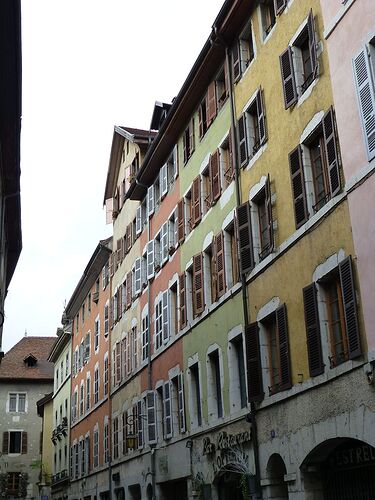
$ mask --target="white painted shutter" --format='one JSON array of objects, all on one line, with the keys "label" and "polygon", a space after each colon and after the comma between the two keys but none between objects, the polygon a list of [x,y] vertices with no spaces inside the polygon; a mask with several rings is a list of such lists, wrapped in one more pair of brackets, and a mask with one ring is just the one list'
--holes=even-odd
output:
[{"label": "white painted shutter", "polygon": [[178,148],[176,144],[173,150],[173,174],[174,178],[177,178],[178,174]]},{"label": "white painted shutter", "polygon": [[178,402],[179,422],[180,432],[183,433],[186,431],[185,417],[184,398],[184,386],[183,373],[178,374]]},{"label": "white painted shutter", "polygon": [[156,399],[154,391],[149,391],[146,396],[147,408],[147,415],[148,437],[148,444],[157,444],[156,423]]},{"label": "white painted shutter", "polygon": [[152,240],[147,243],[147,279],[152,279],[154,276],[154,240]]},{"label": "white painted shutter", "polygon": [[164,342],[168,341],[169,337],[169,304],[168,295],[169,291],[167,289],[164,293],[163,291],[162,300],[162,326],[163,324],[162,333],[163,331],[162,336],[163,342]]},{"label": "white painted shutter", "polygon": [[364,131],[366,147],[369,161],[375,157],[375,97],[374,82],[372,78],[369,57],[366,47],[354,58],[353,62],[355,78],[357,89],[359,106],[362,124]]},{"label": "white painted shutter", "polygon": [[137,209],[136,214],[136,234],[138,235],[141,233],[142,229],[142,208],[140,205]]},{"label": "white painted shutter", "polygon": [[135,277],[135,281],[134,288],[135,294],[137,294],[141,292],[141,259],[139,258],[137,258],[135,262],[135,268],[134,266],[135,271],[134,275]]},{"label": "white painted shutter", "polygon": [[170,383],[168,380],[166,383],[165,381],[163,388],[164,410],[164,426],[165,438],[171,438],[172,436],[172,411],[171,406],[170,387]]},{"label": "white painted shutter", "polygon": [[168,183],[167,168],[167,164],[164,164],[161,169],[160,172],[160,189],[161,197],[165,196],[167,194],[168,190]]},{"label": "white painted shutter", "polygon": [[154,185],[153,185],[149,187],[147,193],[147,212],[149,217],[154,213],[155,205],[155,199],[154,192],[155,194]]},{"label": "white painted shutter", "polygon": [[171,249],[175,247],[176,241],[175,237],[176,235],[176,229],[175,231],[176,224],[176,220],[174,217],[173,221],[171,218],[168,222],[168,249]]},{"label": "white painted shutter", "polygon": [[162,262],[165,262],[168,258],[168,222],[164,223],[161,229],[161,257]]},{"label": "white painted shutter", "polygon": [[137,418],[138,438],[138,449],[144,448],[143,447],[144,442],[143,429],[143,407],[142,400],[137,402]]}]

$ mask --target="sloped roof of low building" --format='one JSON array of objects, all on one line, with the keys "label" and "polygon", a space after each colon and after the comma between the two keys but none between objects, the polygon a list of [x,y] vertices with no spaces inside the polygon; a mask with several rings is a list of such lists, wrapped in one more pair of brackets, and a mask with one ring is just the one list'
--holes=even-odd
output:
[{"label": "sloped roof of low building", "polygon": [[[6,353],[0,364],[0,380],[8,379],[12,379],[16,381],[23,380],[41,380],[52,381],[54,374],[54,363],[47,361],[51,350],[56,340],[56,337],[29,336],[23,338]],[[27,359],[31,356],[37,360],[34,366],[28,366]]]}]

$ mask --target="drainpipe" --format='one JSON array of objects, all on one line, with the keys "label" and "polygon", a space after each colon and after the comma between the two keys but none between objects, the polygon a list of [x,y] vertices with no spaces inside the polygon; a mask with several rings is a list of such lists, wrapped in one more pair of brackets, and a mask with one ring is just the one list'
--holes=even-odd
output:
[{"label": "drainpipe", "polygon": [[[108,471],[109,477],[108,475],[109,483],[108,481],[109,495],[109,500],[112,500],[112,466],[111,462],[112,450],[112,400],[110,392],[110,388],[111,386],[110,382],[112,378],[111,375],[111,364],[112,350],[113,349],[109,348],[108,357],[108,395],[107,393],[108,401],[108,443],[109,441],[108,448],[108,455],[109,459],[108,466]],[[109,331],[109,338],[108,345],[111,346],[110,340],[111,334]],[[112,279],[111,281],[111,290],[112,288]]]},{"label": "drainpipe", "polygon": [[[225,49],[225,61],[227,73],[229,81],[229,96],[232,134],[233,153],[232,160],[234,164],[236,199],[236,206],[241,205],[241,191],[239,171],[238,143],[237,136],[237,125],[235,109],[235,100],[233,90],[233,81],[231,67],[231,52],[230,48],[218,31],[216,26],[213,25],[211,39],[213,44],[222,45]],[[259,448],[256,415],[256,407],[254,402],[250,402],[250,413],[251,431],[253,446],[256,487],[256,498],[263,499],[260,483],[260,471]],[[250,323],[249,319],[248,302],[246,283],[246,276],[240,272],[241,288],[245,330],[245,332]],[[240,259],[239,239],[237,236],[237,252]]]}]

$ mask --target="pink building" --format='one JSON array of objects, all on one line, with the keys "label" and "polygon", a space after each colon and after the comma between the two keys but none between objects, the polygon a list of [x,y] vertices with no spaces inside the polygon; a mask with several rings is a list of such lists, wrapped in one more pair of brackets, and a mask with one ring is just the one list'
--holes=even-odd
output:
[{"label": "pink building", "polygon": [[358,279],[361,284],[361,299],[367,336],[368,360],[375,359],[375,275],[373,271],[375,250],[375,167],[375,0],[321,0],[325,31],[324,35],[327,42],[338,132],[340,139],[342,162],[346,184],[345,188],[348,198],[353,235],[357,261]]}]

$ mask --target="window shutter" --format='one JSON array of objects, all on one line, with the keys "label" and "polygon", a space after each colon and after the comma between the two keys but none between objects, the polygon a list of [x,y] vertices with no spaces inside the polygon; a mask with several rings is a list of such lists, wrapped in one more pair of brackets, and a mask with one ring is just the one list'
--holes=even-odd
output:
[{"label": "window shutter", "polygon": [[198,112],[199,128],[199,137],[202,138],[204,134],[203,121],[203,112],[202,107],[204,102],[205,104],[205,99],[199,106]]},{"label": "window shutter", "polygon": [[274,0],[274,6],[276,15],[280,15],[282,13],[286,6],[287,2],[287,0]]},{"label": "window shutter", "polygon": [[204,310],[204,288],[203,265],[203,254],[201,253],[193,256],[193,290],[194,316],[201,314]]},{"label": "window shutter", "polygon": [[137,406],[138,430],[138,449],[144,448],[143,447],[144,443],[143,428],[143,417],[142,400],[137,402]]},{"label": "window shutter", "polygon": [[278,334],[279,348],[280,374],[280,389],[282,390],[289,389],[292,385],[290,369],[289,348],[288,330],[287,323],[287,313],[285,304],[284,304],[276,310],[276,326]]},{"label": "window shutter", "polygon": [[300,145],[289,154],[289,161],[293,196],[295,219],[297,229],[307,221],[308,217],[306,197],[304,174],[302,159],[302,150]]},{"label": "window shutter", "polygon": [[174,147],[172,155],[173,161],[173,177],[176,178],[177,178],[179,172],[178,171],[178,147],[177,143]]},{"label": "window shutter", "polygon": [[131,271],[127,273],[126,280],[126,308],[128,308],[131,306],[132,298],[132,273]]},{"label": "window shutter", "polygon": [[218,294],[217,273],[216,252],[216,238],[214,238],[213,244],[211,248],[212,248],[211,263],[211,269],[212,273],[211,278],[211,302],[213,303],[217,301],[218,299]]},{"label": "window shutter", "polygon": [[154,240],[152,240],[147,243],[147,279],[152,279],[154,276]]},{"label": "window shutter", "polygon": [[233,131],[232,126],[229,130],[228,141],[229,162],[228,169],[231,174],[231,175],[232,180],[235,176],[235,164],[233,154],[233,139],[232,135]]},{"label": "window shutter", "polygon": [[192,118],[189,125],[189,134],[190,152],[190,156],[191,156],[195,149],[195,145],[194,128],[194,118]]},{"label": "window shutter", "polygon": [[115,362],[116,384],[119,384],[121,380],[121,344],[118,342],[117,341],[115,348]]},{"label": "window shutter", "polygon": [[172,437],[172,412],[171,408],[170,387],[170,383],[168,380],[166,383],[165,381],[163,388],[164,410],[164,414],[165,424],[164,426],[165,438],[169,438]]},{"label": "window shutter", "polygon": [[285,109],[287,109],[294,104],[297,100],[297,94],[295,78],[293,62],[292,55],[292,50],[289,45],[286,50],[280,57],[280,61],[282,81],[283,91],[284,97]]},{"label": "window shutter", "polygon": [[166,290],[162,295],[162,325],[163,323],[162,332],[163,330],[162,337],[164,342],[168,341],[169,337],[169,303],[168,290]]},{"label": "window shutter", "polygon": [[352,359],[357,357],[362,354],[357,313],[356,296],[354,285],[353,270],[351,256],[349,256],[339,264],[339,270],[342,294],[347,338],[348,340],[349,358]]},{"label": "window shutter", "polygon": [[28,437],[27,432],[22,432],[21,452],[23,454],[27,454],[28,442]]},{"label": "window shutter", "polygon": [[310,10],[307,25],[308,29],[309,49],[311,61],[312,70],[314,77],[316,76],[318,68],[317,60],[316,41],[314,21],[314,18],[312,10]]},{"label": "window shutter", "polygon": [[185,414],[184,393],[184,386],[183,373],[179,373],[177,378],[178,386],[178,400],[179,424],[180,432],[183,433],[186,431]]},{"label": "window shutter", "polygon": [[137,294],[141,292],[141,259],[139,258],[138,257],[135,261],[135,271],[134,275],[135,277],[134,290],[135,294]]},{"label": "window shutter", "polygon": [[154,391],[148,391],[146,396],[147,412],[147,416],[148,438],[148,444],[157,444],[156,424],[157,426],[156,419],[156,399]]},{"label": "window shutter", "polygon": [[320,326],[319,319],[316,287],[315,283],[313,283],[303,289],[304,311],[306,328],[307,346],[309,366],[310,376],[313,377],[318,375],[324,372],[324,367],[322,354]]},{"label": "window shutter", "polygon": [[241,167],[245,166],[248,162],[248,151],[247,142],[246,127],[246,123],[245,114],[244,114],[239,118],[237,127],[238,135],[238,141],[239,153],[240,165]]},{"label": "window shutter", "polygon": [[335,131],[335,126],[333,109],[332,108],[324,115],[323,120],[323,128],[325,147],[325,152],[327,161],[329,176],[331,195],[334,196],[341,190],[341,186],[339,168],[338,154],[336,138]]},{"label": "window shutter", "polygon": [[179,300],[180,322],[180,330],[181,330],[186,326],[187,322],[186,301],[186,290],[185,277],[185,273],[183,272],[179,277]]},{"label": "window shutter", "polygon": [[209,165],[210,176],[211,190],[211,202],[216,201],[220,196],[221,192],[220,171],[220,167],[219,169],[220,164],[219,149],[218,149],[210,156]]},{"label": "window shutter", "polygon": [[225,274],[225,269],[224,246],[224,236],[222,231],[215,237],[216,255],[216,260],[217,282],[217,296],[220,297],[224,294],[226,289]]},{"label": "window shutter", "polygon": [[241,274],[245,274],[253,269],[254,265],[253,247],[252,236],[251,221],[250,206],[248,202],[236,208],[237,209],[237,221],[238,235],[240,258],[240,264]]},{"label": "window shutter", "polygon": [[147,195],[147,212],[149,217],[154,213],[155,205],[154,189],[154,185],[153,185],[149,187],[148,186]]},{"label": "window shutter", "polygon": [[265,120],[265,116],[263,99],[264,99],[263,95],[263,91],[264,90],[260,89],[257,94],[256,97],[258,118],[259,132],[259,140],[261,145],[265,143],[267,139],[266,127]]},{"label": "window shutter", "polygon": [[168,258],[168,222],[166,222],[162,225],[161,230],[161,236],[160,240],[161,252],[161,261],[164,262],[169,259]]},{"label": "window shutter", "polygon": [[353,60],[353,65],[356,85],[357,87],[358,101],[362,125],[364,132],[367,153],[369,162],[375,157],[375,90],[372,78],[369,58],[366,46]]},{"label": "window shutter", "polygon": [[111,276],[112,277],[114,273],[114,266],[115,254],[112,252],[109,257],[109,276]]},{"label": "window shutter", "polygon": [[8,454],[9,446],[9,433],[10,432],[6,431],[4,432],[3,433],[3,440],[2,453],[4,454]]},{"label": "window shutter", "polygon": [[184,240],[185,236],[185,232],[184,221],[185,223],[184,216],[184,199],[181,199],[178,203],[177,211],[178,219],[178,243],[181,244]]},{"label": "window shutter", "polygon": [[232,61],[233,79],[235,83],[239,78],[241,74],[240,50],[240,42],[236,40],[235,44],[232,49]]},{"label": "window shutter", "polygon": [[136,211],[136,233],[138,236],[141,232],[142,228],[142,208],[143,207],[139,206]]},{"label": "window shutter", "polygon": [[268,229],[269,237],[269,252],[272,252],[274,247],[274,234],[273,227],[272,208],[272,204],[271,185],[269,176],[268,174],[267,179],[265,186],[265,203],[267,214]]},{"label": "window shutter", "polygon": [[199,223],[201,219],[201,183],[200,176],[198,176],[194,179],[192,189],[192,216],[193,214],[192,220],[193,218],[192,223],[193,227]]},{"label": "window shutter", "polygon": [[167,168],[167,164],[165,164],[161,167],[160,174],[160,189],[161,195],[162,197],[166,195],[168,191],[168,183]]},{"label": "window shutter", "polygon": [[260,355],[259,332],[258,324],[256,322],[247,326],[245,331],[246,351],[247,368],[248,388],[248,396],[250,402],[261,401],[264,397],[262,377],[262,371]]},{"label": "window shutter", "polygon": [[208,87],[207,94],[207,126],[208,126],[212,123],[216,116],[217,111],[216,104],[216,81],[212,81]]}]

